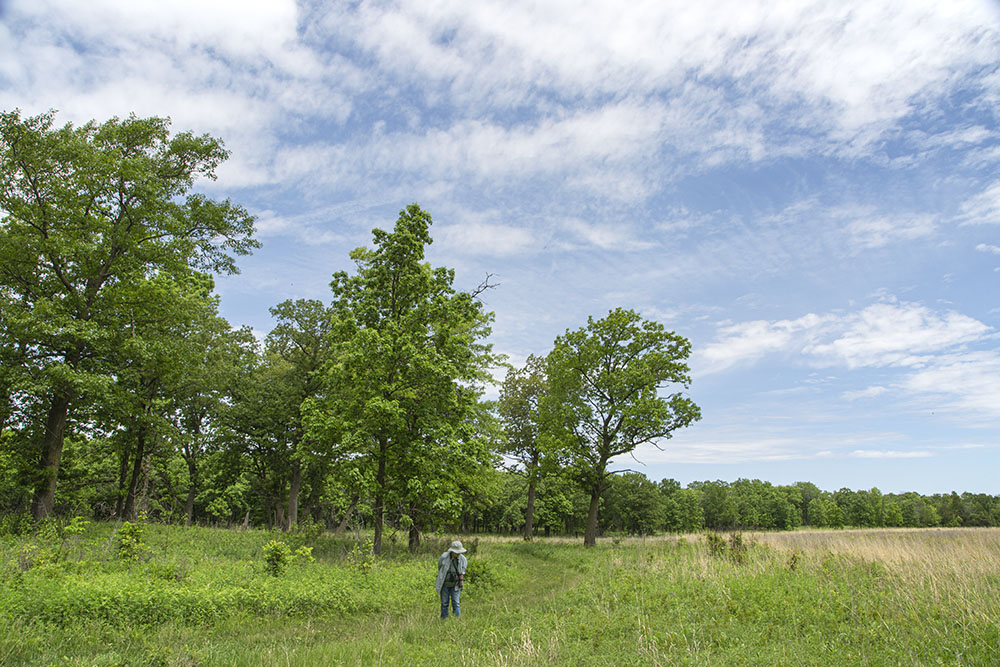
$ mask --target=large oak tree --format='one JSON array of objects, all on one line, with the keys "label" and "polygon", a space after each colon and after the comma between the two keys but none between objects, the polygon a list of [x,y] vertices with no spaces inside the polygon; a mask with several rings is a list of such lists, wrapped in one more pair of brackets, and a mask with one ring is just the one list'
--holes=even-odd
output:
[{"label": "large oak tree", "polygon": [[199,177],[214,178],[214,170],[228,155],[219,139],[184,132],[170,136],[168,119],[138,117],[55,127],[53,113],[24,118],[17,111],[0,113],[0,291],[3,297],[5,335],[13,336],[13,347],[31,369],[46,413],[37,441],[38,469],[31,511],[40,518],[52,512],[64,438],[72,406],[93,400],[111,381],[113,372],[106,363],[130,299],[142,299],[142,286],[160,273],[179,278],[195,270],[235,273],[234,255],[248,254],[255,246],[252,215],[229,201],[216,201],[190,191]]},{"label": "large oak tree", "polygon": [[586,326],[558,337],[547,359],[548,390],[543,399],[541,409],[546,426],[546,437],[557,442],[572,471],[591,497],[584,542],[588,546],[595,546],[600,499],[613,472],[608,467],[614,457],[630,453],[643,443],[656,443],[701,417],[698,406],[680,391],[663,396],[659,392],[669,386],[686,389],[690,382],[686,360],[691,352],[688,340],[653,321],[643,319],[634,311],[618,308],[599,320],[590,317]]}]

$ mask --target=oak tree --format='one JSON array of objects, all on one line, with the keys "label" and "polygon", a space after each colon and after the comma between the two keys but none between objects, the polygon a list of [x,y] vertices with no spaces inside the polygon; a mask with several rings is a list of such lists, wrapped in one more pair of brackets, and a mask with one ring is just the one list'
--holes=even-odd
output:
[{"label": "oak tree", "polygon": [[546,437],[556,440],[579,481],[591,496],[584,542],[586,546],[595,546],[600,502],[613,471],[609,467],[615,457],[630,453],[644,443],[655,444],[701,417],[698,406],[680,390],[662,397],[660,391],[668,386],[686,389],[691,382],[686,361],[690,353],[690,341],[654,321],[642,319],[635,311],[618,308],[600,320],[589,318],[586,326],[558,337],[547,359],[548,390],[542,403],[543,420],[546,424]]},{"label": "oak tree", "polygon": [[214,178],[214,170],[228,155],[219,139],[183,132],[170,136],[168,119],[131,117],[56,128],[52,112],[25,118],[15,111],[0,113],[0,287],[8,328],[16,337],[14,348],[22,351],[44,390],[39,391],[45,414],[37,448],[39,474],[36,481],[32,509],[37,518],[52,512],[61,455],[71,406],[91,400],[106,387],[112,374],[105,362],[114,332],[122,330],[123,305],[151,278],[160,273],[179,277],[196,270],[235,273],[235,256],[249,253],[258,243],[252,239],[253,217],[229,200],[217,201],[190,191],[198,178]]}]

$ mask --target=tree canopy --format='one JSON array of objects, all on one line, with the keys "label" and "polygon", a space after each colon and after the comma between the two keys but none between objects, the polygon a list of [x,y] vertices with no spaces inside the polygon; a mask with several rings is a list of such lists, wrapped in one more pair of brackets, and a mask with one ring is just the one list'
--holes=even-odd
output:
[{"label": "tree canopy", "polygon": [[107,389],[113,371],[108,360],[137,303],[157,300],[157,276],[182,280],[195,271],[236,272],[235,255],[245,255],[255,248],[253,217],[231,201],[213,201],[190,190],[198,178],[213,178],[216,167],[228,156],[219,139],[183,132],[170,137],[168,119],[134,117],[55,128],[53,112],[23,119],[17,111],[0,113],[0,291],[3,301],[6,354],[20,353],[23,376],[14,386],[33,385],[29,391],[44,415],[37,432],[40,475],[34,485],[33,512],[37,518],[51,513],[70,407],[88,403]]},{"label": "tree canopy", "polygon": [[584,544],[595,545],[600,500],[612,472],[608,465],[614,457],[629,453],[643,443],[656,443],[701,417],[697,405],[680,391],[661,397],[660,390],[668,386],[687,388],[690,382],[686,360],[690,353],[690,344],[685,338],[667,330],[659,323],[643,319],[633,311],[618,308],[599,320],[589,317],[587,325],[557,338],[547,364],[549,388],[543,403],[548,437],[559,442],[569,464],[590,495],[590,506]]}]

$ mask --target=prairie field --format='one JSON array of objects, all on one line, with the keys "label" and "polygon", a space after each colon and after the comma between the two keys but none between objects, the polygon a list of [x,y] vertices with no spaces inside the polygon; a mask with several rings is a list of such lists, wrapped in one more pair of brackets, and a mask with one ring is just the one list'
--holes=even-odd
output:
[{"label": "prairie field", "polygon": [[401,664],[522,665],[1000,665],[1000,529],[858,530],[694,535],[645,538],[604,537],[593,550],[567,539],[524,541],[489,537],[461,536],[470,550],[468,583],[462,595],[462,617],[441,621],[434,585],[437,556],[454,535],[429,536],[416,554],[405,550],[405,540],[388,540],[384,557],[375,560],[365,550],[364,535],[336,538],[332,535],[145,525],[136,533],[105,522],[1,539],[0,550],[0,665],[392,665]]}]

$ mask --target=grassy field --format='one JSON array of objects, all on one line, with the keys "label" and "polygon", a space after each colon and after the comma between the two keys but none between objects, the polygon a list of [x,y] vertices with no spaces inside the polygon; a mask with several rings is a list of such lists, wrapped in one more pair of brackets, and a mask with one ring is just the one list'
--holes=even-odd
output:
[{"label": "grassy field", "polygon": [[[463,538],[471,547],[469,581],[462,598],[463,618],[441,621],[434,588],[435,560],[451,536],[430,540],[422,554],[410,554],[390,541],[388,557],[373,563],[351,540],[257,531],[233,531],[149,525],[123,549],[115,525],[97,524],[58,535],[3,538],[0,547],[0,665],[232,665],[433,664],[492,665],[573,664],[598,665],[1000,665],[1000,529],[946,529],[899,531],[806,531],[707,538],[701,535],[652,539],[607,539],[587,551],[575,540],[523,541]],[[263,547],[274,539],[301,553],[278,577],[267,573]]]}]

